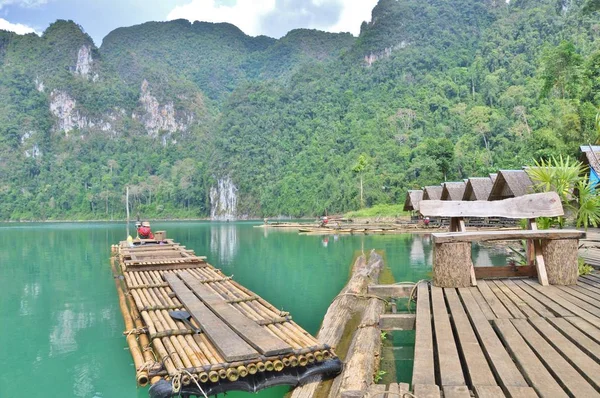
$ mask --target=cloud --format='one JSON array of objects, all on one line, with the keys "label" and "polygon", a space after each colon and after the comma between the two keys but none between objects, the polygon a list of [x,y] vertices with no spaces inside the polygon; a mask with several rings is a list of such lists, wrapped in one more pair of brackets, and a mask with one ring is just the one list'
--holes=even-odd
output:
[{"label": "cloud", "polygon": [[0,30],[11,31],[22,35],[30,33],[34,33],[41,34],[31,27],[23,24],[17,23],[14,24],[0,17]]},{"label": "cloud", "polygon": [[234,24],[247,34],[253,36],[263,34],[277,38],[296,28],[304,28],[317,29],[332,32],[350,32],[354,35],[358,35],[362,21],[369,21],[372,10],[378,0],[236,0],[191,0],[187,4],[176,7],[168,14],[168,20],[183,18],[191,21],[226,22]]},{"label": "cloud", "polygon": [[26,8],[36,7],[47,3],[49,1],[47,0],[0,0],[0,9],[1,9],[5,6],[11,5],[15,5]]}]

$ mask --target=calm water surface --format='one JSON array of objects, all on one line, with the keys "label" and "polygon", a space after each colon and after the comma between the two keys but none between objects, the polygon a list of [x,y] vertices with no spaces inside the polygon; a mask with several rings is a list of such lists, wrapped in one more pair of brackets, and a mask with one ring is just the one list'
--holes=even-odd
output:
[{"label": "calm water surface", "polygon": [[[0,224],[0,397],[147,397],[147,389],[136,388],[133,364],[122,333],[124,326],[109,265],[110,245],[126,238],[124,225],[113,223],[84,223]],[[431,242],[429,237],[416,235],[352,236],[299,236],[296,232],[267,230],[253,227],[253,223],[154,222],[153,230],[166,230],[169,237],[207,257],[209,262],[279,308],[291,312],[295,320],[310,333],[315,334],[331,301],[345,284],[352,260],[359,251],[374,249],[385,251],[385,259],[396,281],[414,281],[430,278],[430,262]],[[229,393],[228,397],[280,398],[288,389],[284,387],[264,391],[258,394]],[[482,250],[474,253],[480,265],[502,262],[504,257]]]}]

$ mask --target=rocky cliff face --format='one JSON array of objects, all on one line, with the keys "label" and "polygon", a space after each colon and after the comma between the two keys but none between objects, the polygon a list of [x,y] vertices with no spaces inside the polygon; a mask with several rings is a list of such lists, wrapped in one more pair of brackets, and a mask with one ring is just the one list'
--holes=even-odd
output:
[{"label": "rocky cliff face", "polygon": [[143,80],[141,87],[140,101],[145,113],[141,115],[133,115],[134,118],[140,119],[149,135],[156,136],[160,131],[164,132],[173,133],[177,131],[186,131],[194,120],[193,115],[182,112],[181,115],[176,111],[173,102],[170,101],[163,105],[160,104],[156,97],[151,94],[150,86],[147,80]]},{"label": "rocky cliff face", "polygon": [[[50,104],[49,106],[51,114],[56,117],[55,130],[64,132],[68,138],[69,133],[76,129],[82,130],[87,129],[94,129],[107,132],[112,131],[112,127],[111,123],[101,119],[93,120],[89,118],[78,110],[76,100],[70,96],[67,92],[60,90],[53,90],[50,95]],[[114,119],[114,114],[108,117]]]},{"label": "rocky cliff face", "polygon": [[210,190],[211,214],[211,220],[226,221],[235,220],[237,216],[237,189],[229,177],[218,179],[217,187],[211,187]]},{"label": "rocky cliff face", "polygon": [[92,69],[92,64],[93,60],[92,58],[91,47],[83,45],[78,51],[77,62],[75,70],[75,73],[85,77],[88,77]]}]

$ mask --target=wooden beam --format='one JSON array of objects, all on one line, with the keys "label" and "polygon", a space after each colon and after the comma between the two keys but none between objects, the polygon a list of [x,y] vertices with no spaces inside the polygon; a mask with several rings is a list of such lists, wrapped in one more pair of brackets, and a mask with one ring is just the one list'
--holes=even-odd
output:
[{"label": "wooden beam", "polygon": [[378,285],[368,285],[368,294],[377,296],[384,299],[391,298],[409,298],[411,292],[416,284],[408,283],[400,283],[402,284]]},{"label": "wooden beam", "polygon": [[474,267],[475,273],[477,279],[503,278],[518,277],[537,277],[537,270],[535,266],[486,266],[484,267]]},{"label": "wooden beam", "polygon": [[556,230],[512,230],[490,231],[457,232],[441,233],[432,233],[433,239],[435,244],[446,243],[471,242],[503,240],[538,239],[580,239],[585,237],[585,232],[576,230]]},{"label": "wooden beam", "polygon": [[564,215],[564,211],[558,194],[554,192],[532,194],[504,200],[488,202],[489,201],[456,201],[424,200],[420,202],[420,212],[423,216],[436,217],[491,217],[493,216],[511,218],[521,218],[554,217]]},{"label": "wooden beam", "polygon": [[379,320],[379,326],[381,330],[414,330],[415,326],[415,321],[416,317],[415,314],[381,314]]}]

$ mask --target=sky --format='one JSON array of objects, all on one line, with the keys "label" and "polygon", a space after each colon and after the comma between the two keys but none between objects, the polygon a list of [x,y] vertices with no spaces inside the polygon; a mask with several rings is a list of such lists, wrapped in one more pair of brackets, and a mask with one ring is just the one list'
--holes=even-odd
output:
[{"label": "sky", "polygon": [[100,46],[103,38],[111,31],[119,27],[130,26],[149,21],[164,21],[183,18],[191,21],[228,22],[237,26],[250,36],[265,35],[276,38],[282,37],[289,31],[296,28],[304,28],[317,29],[332,32],[348,32],[358,35],[362,21],[370,21],[372,10],[378,0],[0,0],[0,30],[9,30],[20,34],[33,33],[42,34],[49,24],[58,19],[72,20],[79,24],[93,39],[96,45]]}]

